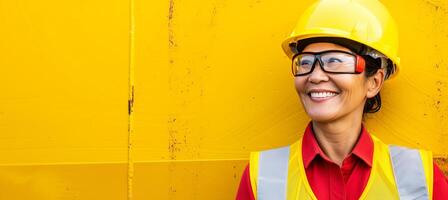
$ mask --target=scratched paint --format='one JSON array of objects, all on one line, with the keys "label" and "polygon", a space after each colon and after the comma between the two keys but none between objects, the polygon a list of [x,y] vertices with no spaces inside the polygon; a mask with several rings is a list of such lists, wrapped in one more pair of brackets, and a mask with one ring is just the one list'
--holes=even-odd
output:
[{"label": "scratched paint", "polygon": [[169,1],[168,18],[168,44],[170,48],[174,47],[175,46],[174,35],[173,25],[174,11],[174,4],[175,0],[171,0]]},{"label": "scratched paint", "polygon": [[136,32],[135,22],[136,18],[136,14],[135,1],[131,0],[129,2],[129,63],[128,70],[129,68],[128,81],[128,118],[128,157],[127,190],[127,200],[133,200],[134,194],[134,148],[135,126],[135,114],[134,110],[135,94],[135,68],[136,62],[135,58],[136,52],[136,42],[135,38]]}]

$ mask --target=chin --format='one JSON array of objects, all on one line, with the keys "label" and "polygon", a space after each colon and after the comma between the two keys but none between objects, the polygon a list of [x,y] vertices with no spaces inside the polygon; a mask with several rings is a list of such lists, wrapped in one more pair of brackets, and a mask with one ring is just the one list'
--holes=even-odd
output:
[{"label": "chin", "polygon": [[330,122],[335,120],[336,118],[337,120],[337,114],[333,112],[325,111],[310,111],[306,110],[307,115],[314,121],[317,122]]}]

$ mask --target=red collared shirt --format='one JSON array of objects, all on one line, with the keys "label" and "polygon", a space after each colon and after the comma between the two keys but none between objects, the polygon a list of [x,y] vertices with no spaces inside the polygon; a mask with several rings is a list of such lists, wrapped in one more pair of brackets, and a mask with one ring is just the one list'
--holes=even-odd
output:
[{"label": "red collared shirt", "polygon": [[[307,178],[314,193],[319,200],[339,199],[350,200],[359,199],[367,183],[371,169],[373,157],[373,141],[363,125],[361,133],[355,146],[352,151],[344,160],[341,167],[332,161],[323,153],[314,136],[311,124],[310,122],[303,136],[302,155]],[[433,200],[448,199],[448,181],[434,162],[434,175]],[[249,171],[249,166],[247,166],[243,174],[240,184],[236,199],[239,200],[255,200],[251,187]]]}]

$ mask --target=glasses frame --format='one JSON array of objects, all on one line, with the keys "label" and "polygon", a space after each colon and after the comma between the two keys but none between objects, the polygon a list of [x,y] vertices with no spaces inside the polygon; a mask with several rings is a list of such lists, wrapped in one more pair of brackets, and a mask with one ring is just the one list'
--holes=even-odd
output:
[{"label": "glasses frame", "polygon": [[[326,73],[335,74],[360,74],[364,71],[366,64],[365,66],[365,61],[363,57],[354,53],[340,50],[326,50],[328,51],[314,52],[302,52],[295,54],[292,58],[291,67],[292,73],[295,77],[300,76],[304,76],[312,73],[314,70],[317,62],[319,62],[320,67],[322,71]],[[323,66],[323,62],[321,59],[321,54],[329,53],[333,53],[331,52],[340,53],[344,53],[355,56],[355,71],[353,72],[336,72],[326,71]],[[315,59],[309,72],[302,74],[294,74],[294,60],[298,55],[309,54],[314,55]]]}]

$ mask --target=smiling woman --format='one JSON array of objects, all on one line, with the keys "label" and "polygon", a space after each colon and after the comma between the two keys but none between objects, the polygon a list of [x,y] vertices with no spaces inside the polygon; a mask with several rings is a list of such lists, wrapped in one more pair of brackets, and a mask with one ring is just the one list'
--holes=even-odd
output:
[{"label": "smiling woman", "polygon": [[396,75],[399,69],[398,44],[397,31],[393,20],[384,6],[376,0],[360,0],[356,1],[338,0],[323,0],[314,4],[303,14],[291,36],[283,44],[283,49],[292,61],[292,72],[295,77],[294,84],[304,110],[311,120],[302,138],[290,146],[251,153],[250,162],[242,177],[237,199],[281,200],[318,199],[448,199],[448,182],[432,159],[431,151],[388,145],[368,133],[363,124],[363,115],[376,112],[381,108],[380,91],[385,80]]}]

